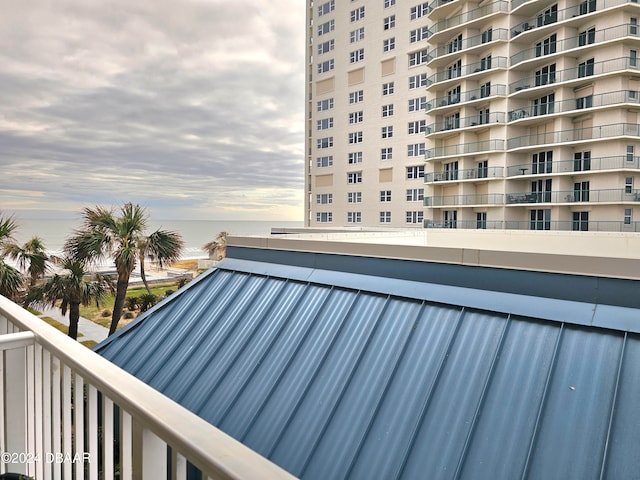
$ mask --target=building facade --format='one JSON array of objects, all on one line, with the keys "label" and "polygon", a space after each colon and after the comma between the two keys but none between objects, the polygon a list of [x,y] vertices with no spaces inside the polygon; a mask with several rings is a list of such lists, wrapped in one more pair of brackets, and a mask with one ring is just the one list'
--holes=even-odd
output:
[{"label": "building facade", "polygon": [[416,3],[399,0],[308,2],[306,225],[310,226],[368,226],[627,231],[637,231],[640,214],[640,125],[640,75],[637,54],[640,44],[637,22],[640,6],[636,0],[549,1],[545,0],[476,2],[456,0]]}]

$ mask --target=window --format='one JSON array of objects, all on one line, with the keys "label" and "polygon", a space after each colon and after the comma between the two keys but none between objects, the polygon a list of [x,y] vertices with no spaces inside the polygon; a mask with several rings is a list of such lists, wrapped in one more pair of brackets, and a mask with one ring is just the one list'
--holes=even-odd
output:
[{"label": "window", "polygon": [[355,30],[351,32],[350,33],[350,43],[354,43],[360,41],[364,39],[364,27]]},{"label": "window", "polygon": [[625,208],[624,211],[624,224],[626,225],[630,225],[632,222],[632,208]]},{"label": "window", "polygon": [[417,166],[411,166],[406,168],[406,172],[407,179],[413,179],[424,178],[424,165],[421,165]]},{"label": "window", "polygon": [[633,177],[626,177],[625,180],[625,193],[629,194],[632,193],[633,193]]},{"label": "window", "polygon": [[406,199],[407,201],[416,202],[420,201],[421,203],[424,199],[424,188],[418,188],[414,189],[407,189],[406,192]]},{"label": "window", "polygon": [[429,11],[428,2],[425,2],[421,4],[410,8],[410,19],[412,20],[427,15]]},{"label": "window", "polygon": [[551,94],[543,96],[533,101],[533,116],[541,115],[550,114],[554,113],[554,106],[555,94],[551,92]]},{"label": "window", "polygon": [[593,58],[578,64],[578,76],[579,78],[593,75],[594,73],[594,60]]},{"label": "window", "polygon": [[334,61],[335,60],[331,59],[324,62],[319,63],[318,66],[318,73],[324,73],[330,71],[334,69]]},{"label": "window", "polygon": [[394,93],[394,82],[390,82],[388,83],[384,83],[382,86],[382,95],[389,95]]},{"label": "window", "polygon": [[384,0],[384,8],[388,8],[396,4],[396,0]]},{"label": "window", "polygon": [[[543,151],[532,154],[531,173],[533,174],[539,174],[552,173],[553,157],[553,151]],[[522,173],[526,172],[526,170]]]},{"label": "window", "polygon": [[444,130],[448,130],[460,128],[460,113],[458,112],[453,114],[452,114],[445,117],[444,126]]},{"label": "window", "polygon": [[582,46],[595,43],[595,27],[588,30],[579,33],[579,46]]},{"label": "window", "polygon": [[347,202],[350,203],[361,203],[362,201],[362,192],[348,192],[347,197]]},{"label": "window", "polygon": [[333,126],[333,117],[329,117],[331,118],[322,119],[317,121],[317,130],[322,130],[330,128],[334,127]]},{"label": "window", "polygon": [[[557,22],[557,14],[558,10],[557,4],[544,11],[537,16],[537,26],[539,27],[545,25],[551,24]],[[595,4],[595,0],[594,1]]]},{"label": "window", "polygon": [[347,223],[361,223],[361,221],[362,217],[361,212],[347,212]]},{"label": "window", "polygon": [[408,145],[408,157],[425,156],[425,143],[420,143],[416,144],[412,144]]},{"label": "window", "polygon": [[383,19],[383,28],[384,30],[388,30],[395,27],[395,20],[396,18],[394,14]]},{"label": "window", "polygon": [[380,202],[391,202],[391,190],[382,190],[384,191],[380,191]]},{"label": "window", "polygon": [[551,54],[556,53],[557,40],[557,36],[558,35],[554,34],[549,37],[545,39],[541,42],[537,43],[535,47],[536,57],[538,57]]},{"label": "window", "polygon": [[322,43],[318,45],[318,55],[323,54],[328,52],[334,49],[334,45],[335,43],[333,39]]},{"label": "window", "polygon": [[413,66],[421,64],[427,62],[429,57],[428,50],[429,49],[424,49],[417,52],[410,53],[409,56],[409,66]]},{"label": "window", "polygon": [[427,85],[427,75],[428,74],[424,73],[422,74],[416,75],[409,77],[409,89],[413,89],[423,87]]},{"label": "window", "polygon": [[320,149],[328,148],[333,147],[333,137],[327,137],[323,138],[317,139],[317,148]]},{"label": "window", "polygon": [[383,40],[383,52],[388,52],[394,49],[395,47],[395,38],[393,37],[388,39]]},{"label": "window", "polygon": [[589,201],[589,181],[584,181],[582,182],[578,182],[574,183],[574,190],[573,201],[578,202],[584,202]]},{"label": "window", "polygon": [[358,103],[363,101],[363,90],[358,90],[360,91],[350,92],[349,95],[349,103],[352,104]]},{"label": "window", "polygon": [[483,98],[487,97],[491,95],[491,84],[492,83],[488,82],[486,83],[481,85],[480,88],[480,97]]},{"label": "window", "polygon": [[460,102],[461,91],[461,87],[457,86],[447,92],[447,100],[442,102],[441,106],[455,104]]},{"label": "window", "polygon": [[335,23],[334,19],[324,23],[318,26],[318,36],[320,36],[328,33],[334,30],[335,28]]},{"label": "window", "polygon": [[363,141],[363,134],[362,130],[357,132],[350,132],[348,135],[348,142],[349,144],[360,143]]},{"label": "window", "polygon": [[333,98],[322,100],[321,100],[317,102],[317,111],[323,111],[328,110],[333,108],[334,103]]},{"label": "window", "polygon": [[388,104],[390,105],[383,105],[382,108],[382,117],[388,117],[393,116],[394,112],[394,105],[392,104]]},{"label": "window", "polygon": [[416,29],[411,30],[410,33],[410,43],[413,43],[428,39],[429,34],[429,30],[427,26],[423,26],[423,27]]},{"label": "window", "polygon": [[420,97],[413,99],[409,99],[408,104],[408,111],[410,112],[422,110],[426,110],[427,103],[426,96],[422,96],[424,97]]},{"label": "window", "polygon": [[381,160],[391,160],[393,157],[393,151],[392,147],[385,147],[381,149]]},{"label": "window", "polygon": [[[492,59],[491,55],[489,55],[480,59],[480,70],[484,70],[491,69]],[[461,70],[461,68],[459,65],[458,69]]]},{"label": "window", "polygon": [[451,162],[444,165],[444,179],[447,180],[458,180],[459,166],[458,160],[453,162]]},{"label": "window", "polygon": [[630,66],[632,67],[636,67],[637,65],[637,50],[630,50],[629,63]]},{"label": "window", "polygon": [[316,221],[319,223],[327,223],[332,222],[332,212],[317,212],[316,215]]},{"label": "window", "polygon": [[351,172],[347,174],[348,184],[362,183],[362,172]]},{"label": "window", "polygon": [[393,126],[386,126],[381,128],[381,137],[384,139],[393,137]]},{"label": "window", "polygon": [[444,227],[447,228],[457,228],[457,211],[453,210],[446,210],[443,212],[444,220]]},{"label": "window", "polygon": [[317,194],[316,197],[316,203],[319,204],[332,204],[333,198],[333,194],[329,193],[325,194]]},{"label": "window", "polygon": [[422,211],[407,211],[406,214],[406,223],[413,224],[418,224],[423,223],[424,216],[424,212]]},{"label": "window", "polygon": [[417,121],[413,121],[408,123],[408,134],[412,134],[425,133],[426,129],[426,120],[421,120]]},{"label": "window", "polygon": [[353,124],[362,122],[363,120],[363,111],[359,111],[357,112],[353,112],[349,113],[349,124]]},{"label": "window", "polygon": [[638,32],[638,26],[637,17],[632,17],[630,18],[629,31],[629,35],[637,36]]},{"label": "window", "polygon": [[479,229],[486,229],[487,227],[487,212],[477,212],[476,215],[476,228]]},{"label": "window", "polygon": [[528,201],[530,200],[537,203],[546,202],[551,202],[552,182],[551,178],[546,180],[538,180],[531,182],[531,197]]},{"label": "window", "polygon": [[487,43],[492,41],[492,27],[481,33],[481,42],[483,43]]},{"label": "window", "polygon": [[461,74],[461,60],[457,60],[454,64],[448,66],[447,69],[447,79],[458,78]]},{"label": "window", "polygon": [[[590,171],[591,154],[590,150],[583,152],[578,152],[574,153],[574,171]],[[547,152],[550,153],[552,152]]]},{"label": "window", "polygon": [[478,124],[488,124],[490,121],[490,112],[489,108],[487,108],[479,110],[478,115]]},{"label": "window", "polygon": [[576,109],[580,109],[589,108],[593,106],[593,95],[589,95],[582,97],[576,98]]},{"label": "window", "polygon": [[462,49],[462,34],[460,34],[447,44],[447,52],[448,54],[456,52]]},{"label": "window", "polygon": [[353,22],[354,22],[363,18],[364,18],[365,14],[365,7],[363,6],[351,11],[350,18],[352,23]]},{"label": "window", "polygon": [[488,176],[488,160],[484,160],[477,163],[477,178],[487,178]]},{"label": "window", "polygon": [[629,162],[633,162],[634,160],[634,146],[632,145],[628,145],[626,148],[626,161]]},{"label": "window", "polygon": [[331,0],[327,2],[318,6],[318,16],[321,16],[329,13],[335,9],[335,0]]},{"label": "window", "polygon": [[317,161],[316,165],[320,168],[333,166],[333,156],[329,155],[331,156],[327,156],[317,157]]},{"label": "window", "polygon": [[350,63],[356,63],[356,62],[364,60],[364,48],[362,48],[355,51],[350,52]]},{"label": "window", "polygon": [[363,152],[359,151],[357,152],[349,152],[348,155],[348,163],[351,164],[355,164],[362,163],[363,156]]},{"label": "window", "polygon": [[391,212],[389,211],[384,211],[380,212],[380,223],[391,223]]},{"label": "window", "polygon": [[530,210],[530,230],[550,230],[551,222],[550,220],[551,216],[551,209],[540,209],[536,210]]},{"label": "window", "polygon": [[555,83],[555,79],[556,65],[552,64],[553,65],[546,66],[539,70],[535,71],[535,86],[539,86],[548,84]]},{"label": "window", "polygon": [[582,15],[590,13],[596,11],[596,0],[586,0],[580,3],[580,15]]}]

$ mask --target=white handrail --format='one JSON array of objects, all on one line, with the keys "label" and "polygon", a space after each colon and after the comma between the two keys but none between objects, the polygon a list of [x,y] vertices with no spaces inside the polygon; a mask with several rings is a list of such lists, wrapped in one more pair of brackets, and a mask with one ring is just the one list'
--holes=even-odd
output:
[{"label": "white handrail", "polygon": [[[34,341],[56,358],[126,412],[136,423],[151,432],[211,478],[230,479],[291,479],[295,477],[197,416],[180,405],[94,352],[86,348],[4,297],[0,296],[0,317],[4,317],[23,331],[32,332]],[[24,341],[30,334],[12,333],[12,338]]]}]

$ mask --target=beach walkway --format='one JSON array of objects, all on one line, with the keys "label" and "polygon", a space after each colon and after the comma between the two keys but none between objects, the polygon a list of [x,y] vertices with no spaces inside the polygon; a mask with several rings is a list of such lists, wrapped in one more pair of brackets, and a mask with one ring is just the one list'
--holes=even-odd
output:
[{"label": "beach walkway", "polygon": [[[92,340],[98,343],[104,340],[108,335],[108,329],[80,316],[78,328],[78,341]],[[46,307],[38,309],[43,313],[39,317],[47,316],[55,320],[68,326],[69,324],[68,311],[66,316],[63,316],[59,308]]]}]

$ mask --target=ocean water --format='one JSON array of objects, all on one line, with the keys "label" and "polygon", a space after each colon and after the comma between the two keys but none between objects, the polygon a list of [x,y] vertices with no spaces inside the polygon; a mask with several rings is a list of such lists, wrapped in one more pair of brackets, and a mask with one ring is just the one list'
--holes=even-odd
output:
[{"label": "ocean water", "polygon": [[[202,258],[208,255],[202,250],[202,246],[216,237],[219,232],[226,231],[233,235],[262,235],[269,234],[274,227],[291,228],[303,226],[303,222],[283,221],[205,221],[183,220],[149,220],[148,225],[148,232],[152,232],[157,229],[171,230],[181,234],[185,243],[183,258]],[[37,235],[43,240],[47,251],[53,254],[59,254],[67,238],[81,225],[79,220],[25,219],[17,219],[19,227],[14,235],[20,244]]]}]

